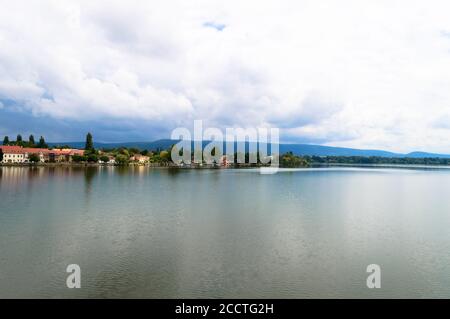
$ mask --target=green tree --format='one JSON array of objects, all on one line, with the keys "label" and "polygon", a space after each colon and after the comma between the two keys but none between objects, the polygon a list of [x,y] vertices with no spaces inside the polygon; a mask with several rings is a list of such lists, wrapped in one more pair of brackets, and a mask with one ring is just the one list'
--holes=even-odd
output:
[{"label": "green tree", "polygon": [[77,155],[73,155],[72,157],[72,161],[76,163],[78,163],[86,161],[86,157],[85,156]]},{"label": "green tree", "polygon": [[98,161],[98,156],[94,153],[90,153],[92,154],[88,154],[87,157],[87,161],[90,163],[97,163]]},{"label": "green tree", "polygon": [[117,164],[122,165],[124,165],[128,163],[128,159],[129,159],[126,155],[120,154],[118,154],[115,158]]},{"label": "green tree", "polygon": [[32,163],[36,163],[40,161],[40,159],[38,155],[36,154],[31,154],[29,157],[29,161]]},{"label": "green tree", "polygon": [[140,150],[137,148],[131,148],[130,147],[129,152],[131,155],[138,154],[140,153]]},{"label": "green tree", "polygon": [[1,147],[0,149],[0,162],[4,161],[3,160],[3,153]]},{"label": "green tree", "polygon": [[70,149],[72,148],[68,145],[67,144],[63,145],[56,145],[52,146],[52,148],[57,149]]},{"label": "green tree", "polygon": [[131,156],[130,155],[129,151],[125,148],[123,148],[119,150],[119,153],[126,156],[127,157]]},{"label": "green tree", "polygon": [[9,137],[7,136],[5,136],[3,141],[3,145],[9,145],[10,141],[9,142]]},{"label": "green tree", "polygon": [[94,149],[93,138],[91,133],[88,133],[86,136],[85,150],[88,151],[94,152],[92,151],[96,150]]},{"label": "green tree", "polygon": [[[16,138],[16,140],[14,144],[12,145],[23,146],[24,143],[23,142],[22,136],[19,133]],[[11,142],[10,144],[12,144]]]},{"label": "green tree", "polygon": [[309,162],[304,158],[299,156],[294,155],[292,152],[289,152],[282,155],[281,154],[280,161],[280,166],[283,167],[289,168],[302,167],[307,167],[309,166]]},{"label": "green tree", "polygon": [[170,159],[170,155],[168,151],[161,151],[159,155],[160,158],[162,162],[168,162]]},{"label": "green tree", "polygon": [[35,140],[33,135],[30,135],[29,138],[29,146],[32,147],[35,145]]},{"label": "green tree", "polygon": [[109,161],[109,157],[105,155],[104,155],[100,157],[100,160],[105,163],[108,163]]},{"label": "green tree", "polygon": [[41,136],[39,140],[39,142],[37,146],[39,148],[48,148],[48,145],[47,145],[43,136]]}]

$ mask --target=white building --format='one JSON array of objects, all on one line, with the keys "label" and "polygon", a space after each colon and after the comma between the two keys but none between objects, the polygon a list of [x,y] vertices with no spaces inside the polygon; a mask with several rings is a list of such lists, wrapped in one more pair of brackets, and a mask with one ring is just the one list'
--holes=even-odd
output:
[{"label": "white building", "polygon": [[41,163],[45,162],[46,155],[48,159],[48,153],[49,153],[48,149],[32,148],[23,148],[24,156],[24,161],[25,163],[29,163],[29,157],[33,154],[38,156],[39,160]]},{"label": "white building", "polygon": [[0,146],[0,150],[1,149],[3,154],[3,158],[2,163],[24,163],[25,159],[25,154],[22,147],[18,146]]},{"label": "white building", "polygon": [[148,162],[150,158],[147,156],[142,155],[138,154],[135,155],[133,160],[137,161],[138,163],[143,164]]}]

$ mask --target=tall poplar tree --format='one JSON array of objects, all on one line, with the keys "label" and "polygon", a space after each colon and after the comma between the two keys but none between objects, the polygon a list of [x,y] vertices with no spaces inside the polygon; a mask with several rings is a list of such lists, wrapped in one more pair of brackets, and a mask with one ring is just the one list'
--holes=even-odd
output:
[{"label": "tall poplar tree", "polygon": [[94,151],[94,147],[92,134],[90,133],[88,133],[86,137],[85,150],[88,151]]}]

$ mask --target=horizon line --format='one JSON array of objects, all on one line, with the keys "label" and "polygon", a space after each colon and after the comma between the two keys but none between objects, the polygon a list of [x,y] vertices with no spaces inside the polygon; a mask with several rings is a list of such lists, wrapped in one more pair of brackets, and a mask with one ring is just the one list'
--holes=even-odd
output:
[{"label": "horizon line", "polygon": [[[305,145],[325,147],[354,150],[363,151],[380,151],[394,154],[395,155],[405,155],[417,153],[425,153],[430,154],[450,156],[450,150],[449,153],[433,152],[421,150],[416,150],[405,152],[400,152],[383,149],[371,148],[361,148],[338,146],[333,146],[320,144],[295,142],[281,142],[277,143],[272,144],[287,145]],[[161,139],[142,141],[128,141],[112,142],[98,141],[94,141],[94,144],[115,144],[152,143],[160,141],[179,141],[182,139],[159,138]],[[69,143],[85,143],[85,141],[77,141],[55,142],[50,142],[50,141],[46,143],[57,145],[63,145]],[[211,142],[211,140],[195,140],[191,139],[191,142],[196,141]],[[260,143],[257,141],[253,141],[250,143]],[[233,142],[243,142],[241,141],[235,141]],[[222,141],[225,143],[228,141]],[[250,141],[244,141],[247,143]]]}]

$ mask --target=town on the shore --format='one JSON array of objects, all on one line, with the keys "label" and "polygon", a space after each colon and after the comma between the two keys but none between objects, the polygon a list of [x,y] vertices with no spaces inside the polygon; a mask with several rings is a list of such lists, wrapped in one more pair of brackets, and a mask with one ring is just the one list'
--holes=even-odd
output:
[{"label": "town on the shore", "polygon": [[[158,149],[152,150],[144,150],[133,148],[122,147],[107,149],[94,149],[93,135],[89,132],[86,136],[86,140],[84,149],[76,149],[66,145],[54,145],[49,147],[42,135],[37,143],[31,134],[26,142],[21,135],[17,135],[16,141],[11,141],[7,135],[4,139],[2,145],[0,145],[0,163],[3,165],[48,165],[63,164],[80,165],[143,165],[172,167],[187,166],[183,164],[179,165],[173,163],[171,157],[173,145],[167,150]],[[230,158],[226,155],[221,156],[219,161],[210,164],[204,163],[196,164],[192,163],[189,167],[242,167],[257,166],[262,164],[238,164],[236,161],[237,153],[234,158]],[[291,153],[282,155],[282,162],[290,166],[303,167],[308,166],[308,162],[303,158],[296,156]],[[245,155],[246,163],[249,156],[247,152]]]},{"label": "town on the shore", "polygon": [[[144,150],[132,147],[123,147],[95,149],[92,134],[87,134],[84,149],[78,149],[65,145],[48,145],[42,135],[37,143],[31,134],[26,142],[19,133],[15,141],[10,140],[8,136],[4,138],[3,143],[0,147],[0,165],[7,166],[26,165],[143,165],[165,167],[212,168],[225,168],[256,167],[266,165],[261,163],[258,154],[254,154],[258,159],[256,163],[252,163],[248,160],[250,156],[248,152],[240,155],[245,156],[245,163],[237,163],[238,153],[230,157],[226,155],[221,156],[219,160],[212,163],[194,163],[194,161],[189,165],[174,163],[171,158],[172,150],[175,144],[167,149]],[[286,168],[300,168],[313,166],[358,165],[425,165],[450,166],[450,158],[424,157],[425,158],[366,156],[334,156],[296,155],[291,152],[287,152],[279,155],[279,166]]]},{"label": "town on the shore", "polygon": [[43,164],[58,163],[62,164],[66,163],[77,164],[107,164],[111,165],[130,164],[147,164],[154,163],[163,164],[169,161],[169,152],[164,150],[151,152],[147,150],[141,150],[134,148],[124,148],[95,150],[94,146],[92,134],[88,133],[86,137],[85,149],[78,149],[72,148],[68,145],[54,146],[49,147],[42,135],[37,143],[35,142],[34,135],[30,135],[27,141],[23,140],[21,135],[18,135],[15,141],[10,141],[8,135],[4,138],[3,143],[0,147],[0,163],[16,165],[25,164]]}]

